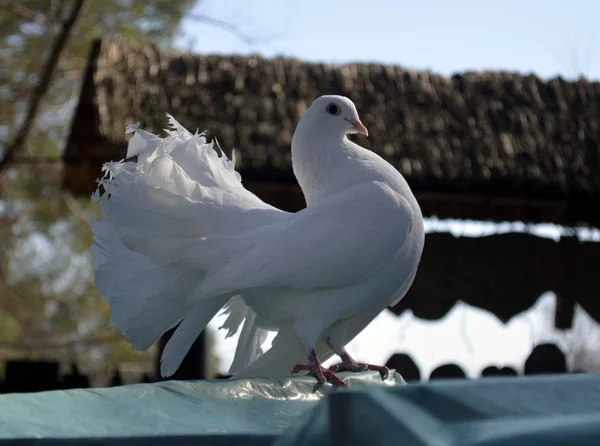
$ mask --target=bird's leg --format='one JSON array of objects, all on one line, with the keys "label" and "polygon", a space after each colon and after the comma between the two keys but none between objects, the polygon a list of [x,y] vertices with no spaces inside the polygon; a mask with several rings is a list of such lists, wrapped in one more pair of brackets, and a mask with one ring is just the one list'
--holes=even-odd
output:
[{"label": "bird's leg", "polygon": [[307,365],[300,364],[295,366],[292,371],[292,375],[295,375],[300,372],[307,371],[315,375],[319,386],[327,382],[329,382],[335,386],[347,387],[343,380],[336,376],[334,372],[322,366],[322,365],[318,359],[314,349],[311,349],[308,357],[309,361]]},{"label": "bird's leg", "polygon": [[356,362],[348,353],[344,348],[339,356],[342,360],[342,364],[337,364],[329,367],[329,371],[336,373],[342,371],[358,372],[370,370],[374,370],[378,371],[381,375],[383,379],[386,379],[389,374],[389,368],[382,366],[372,365],[374,364],[360,363]]}]

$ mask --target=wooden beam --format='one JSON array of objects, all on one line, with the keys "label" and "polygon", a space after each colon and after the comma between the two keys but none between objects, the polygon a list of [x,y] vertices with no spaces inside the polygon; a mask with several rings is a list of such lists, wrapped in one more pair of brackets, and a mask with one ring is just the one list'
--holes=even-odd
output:
[{"label": "wooden beam", "polygon": [[[600,227],[600,206],[594,203],[571,201],[497,197],[490,197],[472,194],[437,193],[414,191],[425,217],[435,216],[441,219],[458,219],[501,222],[506,221],[522,221],[528,223],[553,223],[568,226],[591,226]],[[266,202],[282,209],[294,212],[300,210],[305,207],[305,201],[301,190],[296,183],[278,183],[263,181],[245,181],[244,185],[250,190]]]}]

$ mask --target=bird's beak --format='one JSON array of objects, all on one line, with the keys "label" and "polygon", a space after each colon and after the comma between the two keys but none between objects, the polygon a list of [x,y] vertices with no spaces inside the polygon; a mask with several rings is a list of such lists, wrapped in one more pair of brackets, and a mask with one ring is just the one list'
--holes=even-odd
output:
[{"label": "bird's beak", "polygon": [[359,119],[356,119],[351,121],[351,123],[354,128],[357,132],[358,133],[363,135],[368,136],[368,131],[367,129],[362,123]]}]

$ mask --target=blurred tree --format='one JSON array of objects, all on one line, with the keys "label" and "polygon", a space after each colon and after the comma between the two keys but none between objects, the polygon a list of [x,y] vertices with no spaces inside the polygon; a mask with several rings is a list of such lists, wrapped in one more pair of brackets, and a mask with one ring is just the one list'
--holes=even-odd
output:
[{"label": "blurred tree", "polygon": [[[102,382],[117,363],[146,362],[150,370],[153,358],[147,353],[132,352],[131,348],[115,330],[108,328],[109,312],[93,285],[93,271],[88,258],[91,235],[87,225],[94,210],[90,202],[78,202],[60,191],[60,163],[51,160],[59,160],[93,38],[113,33],[167,47],[172,45],[182,19],[197,0],[105,0],[86,2],[60,56],[49,86],[42,96],[37,117],[23,144],[11,154],[0,190],[0,328],[0,360],[16,357],[55,359],[66,365],[76,361],[83,373],[91,373],[92,382]],[[39,88],[53,43],[58,38],[63,22],[77,2],[73,0],[0,0],[0,142],[1,158],[6,159],[7,149],[26,116],[33,92]]]}]

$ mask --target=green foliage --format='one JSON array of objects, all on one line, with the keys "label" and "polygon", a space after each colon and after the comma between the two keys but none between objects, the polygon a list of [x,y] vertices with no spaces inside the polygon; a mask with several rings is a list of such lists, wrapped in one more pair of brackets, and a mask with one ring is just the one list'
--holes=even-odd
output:
[{"label": "green foliage", "polygon": [[[172,44],[183,14],[194,6],[195,0],[97,0],[87,1],[61,59],[33,130],[0,190],[0,360],[12,357],[51,358],[67,363],[75,359],[94,379],[105,375],[119,362],[139,362],[152,364],[150,355],[133,352],[116,330],[109,328],[109,309],[99,298],[93,283],[93,271],[88,258],[91,236],[88,226],[93,210],[90,201],[77,201],[61,192],[61,164],[56,162],[38,163],[23,162],[23,158],[42,157],[59,159],[77,99],[81,81],[93,39],[115,33],[134,40],[149,41],[167,47]],[[11,138],[23,117],[23,112],[42,70],[61,21],[74,3],[67,0],[21,0],[0,3],[0,149]]]}]

